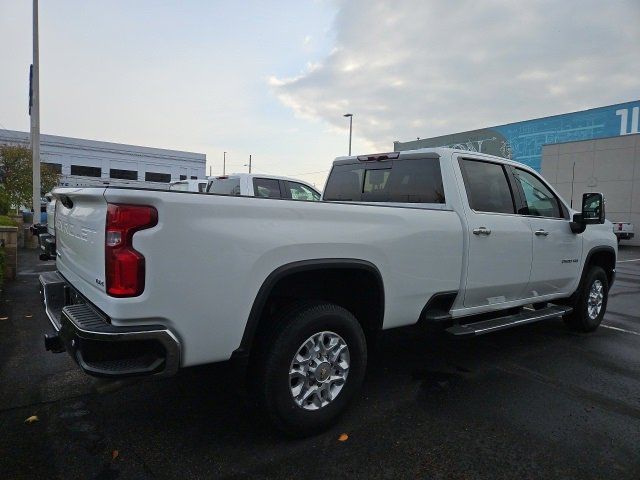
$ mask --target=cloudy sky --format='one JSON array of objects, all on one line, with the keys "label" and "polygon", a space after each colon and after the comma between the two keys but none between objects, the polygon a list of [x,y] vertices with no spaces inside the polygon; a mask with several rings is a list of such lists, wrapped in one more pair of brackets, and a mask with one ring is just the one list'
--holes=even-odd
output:
[{"label": "cloudy sky", "polygon": [[[519,1],[496,0],[442,1],[415,0],[287,1],[133,1],[41,0],[41,120],[43,133],[204,152],[214,172],[221,172],[222,151],[228,151],[229,170],[242,171],[250,153],[254,155],[255,171],[297,176],[322,186],[333,157],[346,153],[348,137],[347,111],[354,113],[354,153],[391,150],[393,140],[410,140],[638,99],[640,95],[640,4],[639,0]],[[31,53],[31,2],[27,0],[0,0],[0,128],[28,130],[27,79]]]}]

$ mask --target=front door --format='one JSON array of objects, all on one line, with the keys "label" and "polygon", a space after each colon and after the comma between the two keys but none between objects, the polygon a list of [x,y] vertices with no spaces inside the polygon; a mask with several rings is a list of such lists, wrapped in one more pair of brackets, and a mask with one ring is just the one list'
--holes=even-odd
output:
[{"label": "front door", "polygon": [[569,293],[579,273],[582,248],[582,236],[574,234],[571,230],[568,210],[564,208],[560,200],[544,182],[541,178],[528,171],[514,167],[513,172],[522,202],[519,206],[519,212],[527,216],[533,233],[533,260],[531,274],[527,292],[527,297],[536,297],[549,294],[562,293]]},{"label": "front door", "polygon": [[465,186],[467,201],[466,213],[468,229],[467,236],[469,245],[464,303],[465,307],[477,307],[498,304],[524,298],[530,274],[532,259],[532,234],[528,218],[515,214],[515,197],[507,178],[507,172],[502,164],[472,159],[461,158],[459,162]]}]

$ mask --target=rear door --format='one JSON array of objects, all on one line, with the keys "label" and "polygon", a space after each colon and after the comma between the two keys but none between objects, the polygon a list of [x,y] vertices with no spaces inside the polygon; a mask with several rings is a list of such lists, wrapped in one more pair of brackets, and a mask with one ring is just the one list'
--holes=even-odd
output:
[{"label": "rear door", "polygon": [[86,288],[94,288],[104,292],[105,268],[104,243],[107,204],[104,198],[104,188],[90,188],[74,189],[70,188],[57,190],[53,193],[57,200],[55,219],[57,267],[59,271],[79,289],[84,292]]},{"label": "rear door", "polygon": [[464,303],[465,307],[477,307],[498,304],[524,298],[529,279],[532,260],[532,234],[528,219],[515,213],[515,196],[508,178],[506,167],[502,164],[483,160],[460,157],[459,163],[464,183],[467,200],[465,211],[467,218],[468,259]]},{"label": "rear door", "polygon": [[569,213],[560,200],[540,177],[526,170],[515,167],[511,170],[520,196],[519,212],[527,217],[533,233],[533,259],[530,279],[527,289],[527,297],[533,297],[564,292],[568,293],[579,274],[582,246],[582,236],[571,232]]}]

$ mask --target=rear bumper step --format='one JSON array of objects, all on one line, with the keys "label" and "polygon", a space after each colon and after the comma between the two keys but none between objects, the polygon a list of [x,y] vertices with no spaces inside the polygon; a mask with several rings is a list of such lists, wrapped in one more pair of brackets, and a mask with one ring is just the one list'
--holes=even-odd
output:
[{"label": "rear bumper step", "polygon": [[455,325],[445,330],[449,333],[455,336],[476,336],[525,324],[558,317],[568,314],[572,311],[571,307],[551,305],[543,309],[537,310],[528,310],[515,314],[472,323]]},{"label": "rear bumper step", "polygon": [[180,345],[174,334],[164,326],[154,325],[132,326],[113,326],[105,316],[88,303],[79,303],[83,300],[58,272],[48,272],[40,276],[41,294],[47,315],[55,331],[54,335],[45,335],[45,347],[54,352],[67,351],[85,372],[94,376],[109,377],[117,377],[155,374],[170,375],[178,371],[180,360]]}]

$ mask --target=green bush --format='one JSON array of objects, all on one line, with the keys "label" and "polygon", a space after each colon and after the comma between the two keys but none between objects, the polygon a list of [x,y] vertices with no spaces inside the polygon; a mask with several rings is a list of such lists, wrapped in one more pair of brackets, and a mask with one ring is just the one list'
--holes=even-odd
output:
[{"label": "green bush", "polygon": [[17,223],[12,219],[5,215],[0,215],[0,226],[17,226]]}]

